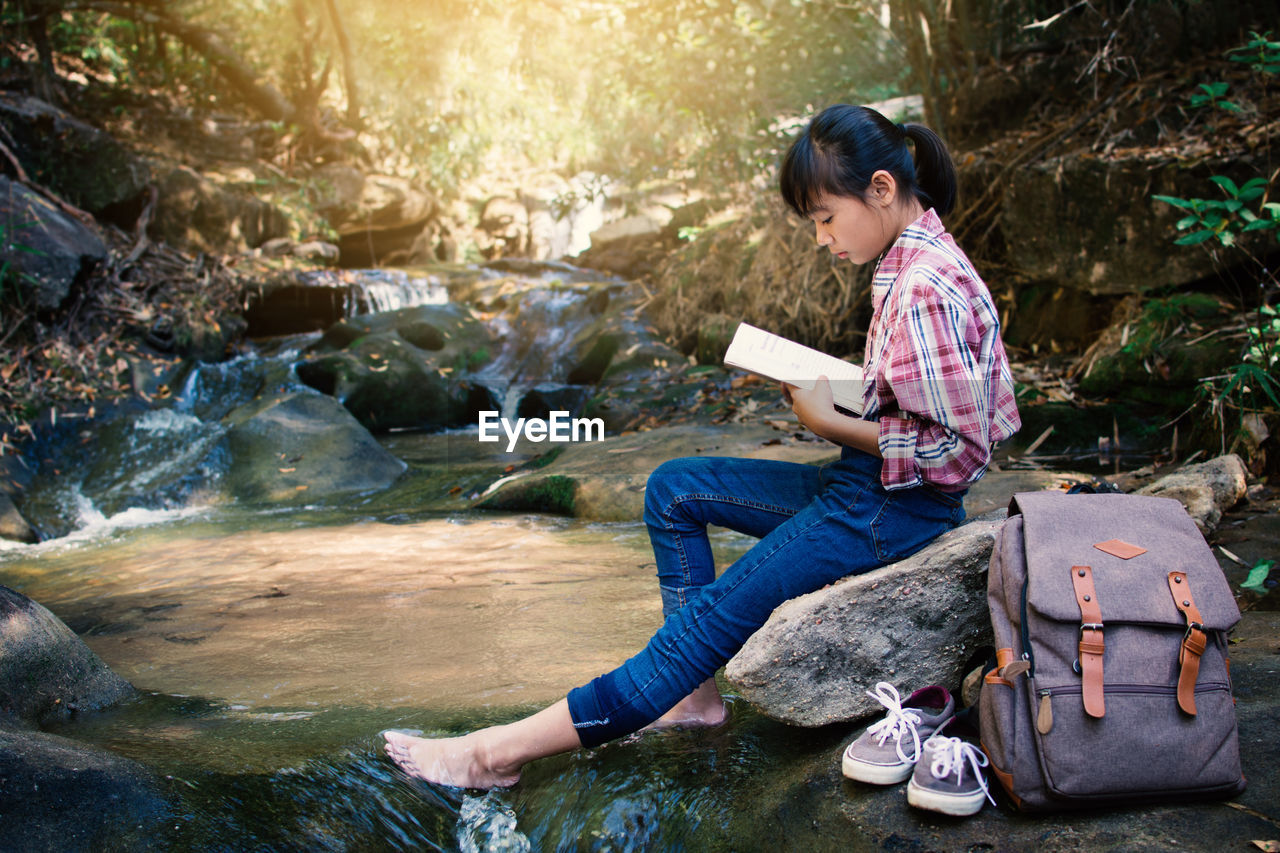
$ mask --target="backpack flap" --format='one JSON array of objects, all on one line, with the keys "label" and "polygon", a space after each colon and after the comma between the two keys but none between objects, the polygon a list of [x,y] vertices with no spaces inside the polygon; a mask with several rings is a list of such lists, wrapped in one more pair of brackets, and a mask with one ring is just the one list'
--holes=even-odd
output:
[{"label": "backpack flap", "polygon": [[[1081,600],[1076,597],[1080,567],[1089,567],[1093,588],[1090,601],[1100,609],[1102,622],[1186,626],[1188,606],[1181,602],[1193,601],[1205,630],[1228,631],[1241,616],[1230,587],[1203,537],[1178,501],[1167,498],[1121,494],[1067,495],[1051,492],[1018,494],[1015,508],[1021,512],[1029,579],[1028,605],[1048,620],[1081,622]],[[1190,593],[1174,598],[1173,588]],[[1182,580],[1170,580],[1175,572]]]}]

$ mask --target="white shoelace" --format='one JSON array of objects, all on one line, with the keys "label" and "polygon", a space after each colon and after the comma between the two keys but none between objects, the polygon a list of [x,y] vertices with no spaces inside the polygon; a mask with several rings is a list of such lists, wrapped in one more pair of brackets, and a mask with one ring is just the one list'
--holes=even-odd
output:
[{"label": "white shoelace", "polygon": [[978,747],[957,737],[943,737],[935,735],[926,744],[933,756],[930,768],[932,775],[939,780],[945,780],[955,772],[957,785],[962,782],[964,769],[967,762],[988,801],[995,805],[995,801],[990,794],[982,769],[990,764],[987,757]]},{"label": "white shoelace", "polygon": [[[878,682],[874,689],[865,692],[888,710],[885,718],[869,727],[867,731],[877,737],[877,744],[882,746],[890,736],[895,739],[895,749],[900,760],[905,763],[914,764],[919,760],[921,753],[921,745],[918,728],[922,720],[916,709],[902,709],[900,695],[892,685],[886,682]],[[903,750],[902,737],[909,733],[912,739],[914,755],[909,758]]]}]

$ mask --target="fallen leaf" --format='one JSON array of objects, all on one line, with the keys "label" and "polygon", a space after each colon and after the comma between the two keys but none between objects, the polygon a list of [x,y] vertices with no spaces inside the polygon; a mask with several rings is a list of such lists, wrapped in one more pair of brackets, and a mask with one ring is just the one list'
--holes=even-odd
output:
[{"label": "fallen leaf", "polygon": [[1280,853],[1280,841],[1274,840],[1253,840],[1252,843],[1261,850],[1267,853]]},{"label": "fallen leaf", "polygon": [[1264,595],[1267,591],[1265,583],[1272,568],[1276,565],[1274,560],[1260,560],[1252,567],[1246,580],[1241,587]]},{"label": "fallen leaf", "polygon": [[299,485],[295,487],[295,490],[300,491],[307,490],[309,487],[306,485]]},{"label": "fallen leaf", "polygon": [[296,471],[296,468],[292,467],[287,468],[278,468],[279,472],[283,474],[288,473],[292,473]]}]

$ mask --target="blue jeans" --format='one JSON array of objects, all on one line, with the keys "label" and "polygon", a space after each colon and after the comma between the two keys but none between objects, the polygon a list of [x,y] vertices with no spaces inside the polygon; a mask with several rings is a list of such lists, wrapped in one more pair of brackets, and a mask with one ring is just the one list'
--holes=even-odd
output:
[{"label": "blue jeans", "polygon": [[[666,621],[643,650],[616,669],[568,693],[569,711],[582,744],[589,748],[637,730],[660,717],[729,660],[782,602],[848,576],[903,559],[964,519],[963,493],[944,493],[930,486],[886,491],[880,484],[881,459],[847,447],[838,461],[819,467],[794,463],[733,458],[696,457],[671,460],[654,471],[647,482],[644,515],[655,553]],[[761,538],[759,542],[717,577],[706,525],[710,523]]]}]

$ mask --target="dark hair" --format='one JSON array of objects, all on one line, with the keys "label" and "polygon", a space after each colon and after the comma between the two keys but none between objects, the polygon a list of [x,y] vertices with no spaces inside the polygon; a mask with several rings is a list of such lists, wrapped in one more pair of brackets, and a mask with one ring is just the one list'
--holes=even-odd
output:
[{"label": "dark hair", "polygon": [[[873,173],[883,169],[894,177],[901,192],[914,194],[926,209],[932,207],[941,217],[953,210],[957,189],[956,170],[944,143],[933,131],[920,123],[894,124],[873,108],[841,104],[828,107],[815,116],[786,154],[781,167],[780,188],[783,199],[798,214],[805,216],[817,207],[820,196],[833,195],[863,199]],[[913,157],[907,140],[914,143],[915,153]]]}]

